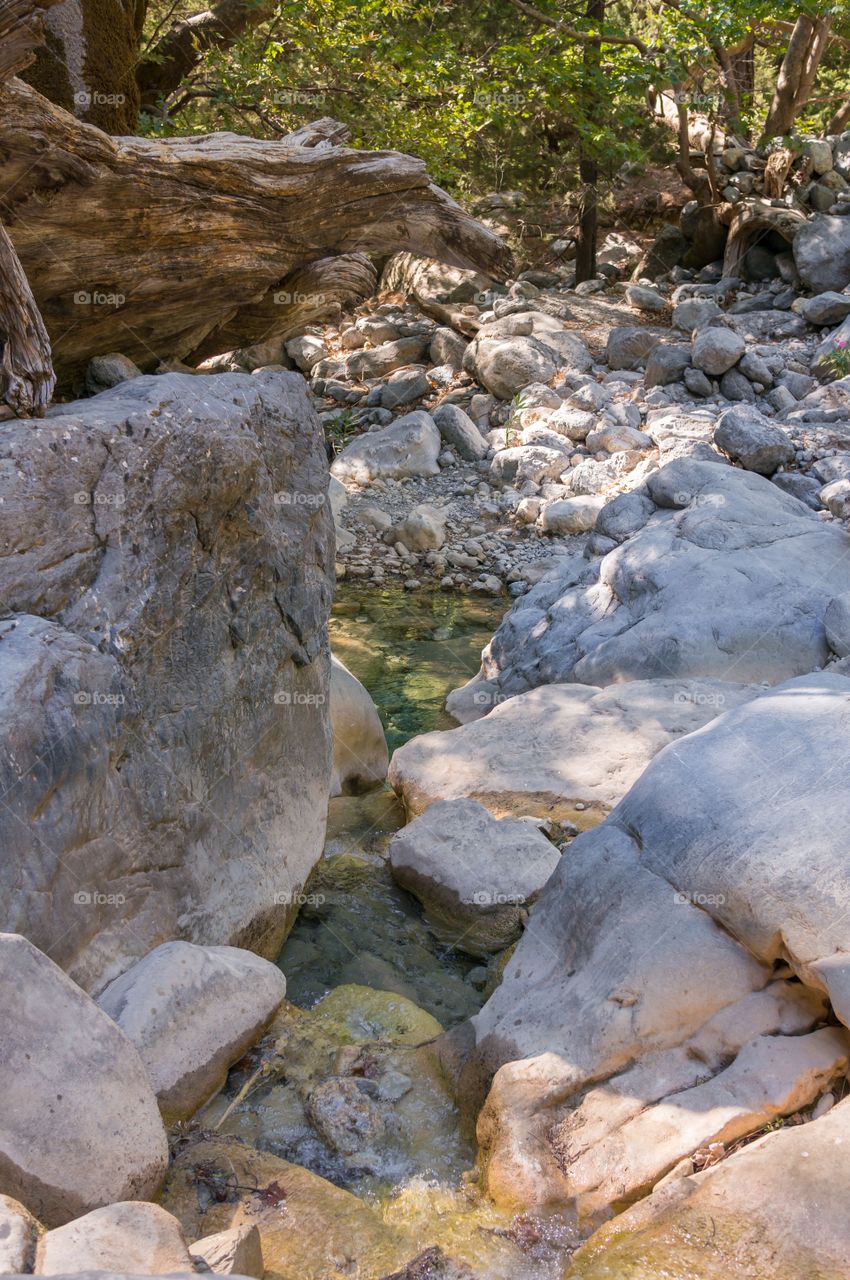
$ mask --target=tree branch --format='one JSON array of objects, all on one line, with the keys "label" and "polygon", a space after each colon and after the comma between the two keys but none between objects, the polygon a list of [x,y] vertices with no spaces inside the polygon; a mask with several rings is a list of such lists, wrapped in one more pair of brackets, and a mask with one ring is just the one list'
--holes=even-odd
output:
[{"label": "tree branch", "polygon": [[525,0],[510,0],[511,4],[518,10],[573,40],[584,43],[598,42],[603,45],[632,46],[649,59],[653,56],[649,47],[637,37],[622,37],[609,34],[584,32],[546,14]]}]

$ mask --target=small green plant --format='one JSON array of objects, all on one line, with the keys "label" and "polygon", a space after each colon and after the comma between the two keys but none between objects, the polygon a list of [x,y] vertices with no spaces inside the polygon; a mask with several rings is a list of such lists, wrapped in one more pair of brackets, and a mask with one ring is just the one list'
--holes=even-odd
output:
[{"label": "small green plant", "polygon": [[334,454],[338,453],[348,442],[350,438],[357,430],[358,424],[353,409],[349,408],[325,423],[326,436],[333,448]]},{"label": "small green plant", "polygon": [[850,375],[850,348],[846,339],[836,337],[833,349],[823,359],[824,366],[839,379]]},{"label": "small green plant", "polygon": [[515,423],[525,406],[525,402],[522,393],[517,393],[510,403],[508,416],[505,423],[505,448],[510,447],[511,439],[511,433],[517,430]]}]

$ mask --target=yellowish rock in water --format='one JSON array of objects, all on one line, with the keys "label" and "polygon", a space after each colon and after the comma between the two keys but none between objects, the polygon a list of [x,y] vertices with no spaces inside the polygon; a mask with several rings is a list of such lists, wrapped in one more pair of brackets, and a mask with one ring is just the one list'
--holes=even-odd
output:
[{"label": "yellowish rock in water", "polygon": [[163,1206],[178,1218],[190,1242],[243,1225],[256,1225],[260,1233],[267,1280],[375,1280],[399,1268],[418,1252],[405,1229],[384,1223],[379,1214],[359,1198],[300,1167],[232,1139],[216,1138],[187,1147],[174,1162],[162,1200]]},{"label": "yellowish rock in water", "polygon": [[441,1034],[443,1029],[436,1019],[404,996],[353,984],[345,984],[334,989],[315,1006],[311,1015],[336,1036],[338,1043],[386,1040],[402,1045],[419,1045]]}]

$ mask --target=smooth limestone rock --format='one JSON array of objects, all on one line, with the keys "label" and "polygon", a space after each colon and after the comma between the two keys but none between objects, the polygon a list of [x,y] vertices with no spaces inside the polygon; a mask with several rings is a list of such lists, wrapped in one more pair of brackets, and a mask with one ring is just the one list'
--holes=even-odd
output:
[{"label": "smooth limestone rock", "polygon": [[714,432],[714,443],[747,470],[770,476],[781,466],[786,465],[794,460],[795,451],[787,432],[769,422],[757,409],[729,408],[721,414]]},{"label": "smooth limestone rock", "polygon": [[549,382],[559,368],[578,373],[590,370],[592,360],[588,348],[578,334],[565,330],[560,322],[544,312],[529,311],[507,316],[483,327],[467,349],[464,360],[464,369],[475,377],[487,390],[501,399],[508,400],[531,384]]},{"label": "smooth limestone rock", "polygon": [[665,386],[678,381],[691,361],[691,350],[688,345],[662,342],[653,347],[647,360],[644,380],[647,391],[656,386]]},{"label": "smooth limestone rock", "polygon": [[380,783],[386,776],[389,756],[384,732],[377,709],[369,693],[361,683],[336,656],[332,655],[330,701],[333,742],[333,769],[330,788],[330,796],[355,793]]},{"label": "smooth limestone rock", "polygon": [[606,1280],[620,1276],[635,1280],[727,1280],[734,1276],[767,1276],[777,1280],[845,1280],[850,1252],[850,1225],[844,1209],[843,1189],[850,1185],[850,1104],[847,1100],[810,1124],[787,1127],[765,1136],[700,1174],[671,1180],[595,1234],[573,1259],[565,1280]]},{"label": "smooth limestone rock", "polygon": [[365,350],[356,351],[346,358],[346,368],[349,377],[354,380],[375,379],[387,376],[399,368],[419,362],[425,351],[428,344],[426,339],[414,336],[397,339]]},{"label": "smooth limestone rock", "polygon": [[803,285],[814,294],[844,289],[850,282],[850,227],[845,217],[823,214],[818,214],[804,222],[794,237],[793,250],[796,267]]},{"label": "smooth limestone rock", "polygon": [[229,947],[203,947],[178,941],[161,945],[110,984],[98,998],[98,1003],[137,1047],[152,1084],[166,1124],[187,1119],[223,1085],[228,1069],[258,1039],[286,995],[286,980],[277,966],[247,951]]},{"label": "smooth limestone rock", "polygon": [[828,326],[840,324],[850,313],[850,295],[830,290],[803,301],[800,307],[800,313],[808,323],[818,326]]},{"label": "smooth limestone rock", "polygon": [[695,367],[712,377],[718,377],[724,374],[734,366],[746,350],[746,342],[739,334],[730,329],[715,327],[711,327],[699,331],[693,340],[692,361]]},{"label": "smooth limestone rock", "polygon": [[[502,338],[477,338],[470,346],[474,353],[474,375],[489,392],[503,400],[510,400],[528,384],[538,382],[547,383],[553,378],[558,366],[555,353],[533,336],[511,336]],[[473,357],[467,356],[468,363]]]},{"label": "smooth limestone rock", "polygon": [[0,1274],[6,1274],[31,1271],[34,1262],[37,1241],[41,1228],[37,1221],[20,1202],[6,1195],[0,1195]]},{"label": "smooth limestone rock", "polygon": [[455,449],[459,456],[466,461],[478,461],[487,455],[488,444],[473,421],[459,406],[449,403],[438,405],[433,414],[433,420],[438,429],[443,440]]},{"label": "smooth limestone rock", "polygon": [[103,390],[111,388],[124,381],[141,376],[141,371],[135,363],[120,353],[111,353],[92,358],[87,368],[85,377],[86,391],[93,396]]},{"label": "smooth limestone rock", "polygon": [[412,476],[432,476],[440,474],[437,460],[441,447],[440,435],[430,415],[420,409],[399,418],[387,428],[357,437],[338,454],[331,466],[331,474],[346,484],[368,485],[375,478],[394,479]]},{"label": "smooth limestone rock", "polygon": [[609,331],[606,348],[606,359],[611,370],[636,370],[644,367],[652,351],[664,338],[666,332],[642,327],[615,327]]},{"label": "smooth limestone rock", "polygon": [[0,1149],[0,1193],[15,1198],[48,1227],[56,1227],[95,1208],[120,1200],[152,1197],[165,1175],[168,1157],[166,1136],[153,1092],[137,1049],[114,1022],[47,957],[21,936],[3,933],[0,937],[0,1008],[3,1012],[4,1033],[0,1055],[0,1090],[4,1099]]},{"label": "smooth limestone rock", "polygon": [[538,522],[543,532],[559,534],[576,534],[588,531],[594,528],[598,516],[605,504],[605,499],[599,496],[586,495],[565,499],[558,499],[548,503],[542,508]]},{"label": "smooth limestone rock", "polygon": [[568,460],[564,451],[538,444],[530,444],[500,449],[493,458],[490,467],[490,474],[493,481],[499,484],[509,484],[517,487],[529,480],[536,484],[548,479],[555,479],[566,469]]},{"label": "smooth limestone rock", "polygon": [[[850,1037],[844,1029],[828,1027],[800,1036],[758,1036],[746,1043],[731,1064],[710,1079],[669,1094],[657,1104],[648,1107],[583,1151],[584,1135],[570,1145],[569,1181],[582,1217],[608,1213],[614,1205],[631,1202],[692,1153],[719,1144],[726,1146],[760,1129],[778,1117],[789,1116],[812,1104],[834,1083],[845,1075],[850,1057]],[[564,1147],[564,1133],[558,1132],[558,1143]]]},{"label": "smooth limestone rock", "polygon": [[0,592],[8,615],[0,625],[0,755],[6,808],[0,812],[0,926],[29,936],[87,989],[97,990],[160,942],[179,935],[200,943],[234,944],[276,955],[293,914],[275,897],[300,890],[322,850],[331,749],[327,706],[326,622],[332,594],[332,524],[322,432],[298,374],[260,372],[203,377],[173,374],[138,377],[92,399],[54,406],[45,420],[5,422],[0,437],[0,541],[12,552],[0,560]]},{"label": "smooth limestone rock", "polygon": [[[187,1238],[197,1239],[245,1225],[258,1227],[267,1275],[271,1277],[328,1280],[328,1276],[357,1275],[379,1278],[404,1264],[415,1253],[401,1228],[385,1224],[379,1211],[369,1206],[365,1201],[301,1167],[231,1139],[217,1138],[191,1145],[176,1157],[163,1198],[163,1206],[180,1220]],[[199,1187],[214,1191],[217,1186],[233,1188],[226,1198],[198,1194]]]},{"label": "smooth limestone rock", "polygon": [[423,903],[428,921],[442,940],[473,955],[487,956],[504,948],[519,938],[523,911],[533,902],[559,862],[559,852],[537,827],[527,822],[495,819],[484,806],[471,798],[436,802],[394,836],[388,849],[393,878]]},{"label": "smooth limestone rock", "polygon": [[[575,841],[542,895],[496,992],[475,1020],[478,1069],[500,1065],[478,1127],[489,1190],[499,1198],[527,1206],[553,1198],[563,1204],[604,1185],[603,1204],[618,1200],[617,1177],[646,1192],[687,1147],[707,1137],[694,1114],[743,1097],[752,1132],[766,1104],[781,1110],[817,1093],[845,1060],[847,1035],[741,1051],[754,1036],[800,1033],[777,1009],[773,1028],[754,1007],[755,992],[765,1001],[771,974],[789,970],[800,982],[777,984],[802,997],[827,998],[840,1021],[850,1024],[850,969],[844,948],[850,887],[841,835],[850,814],[850,796],[836,781],[850,727],[850,679],[820,672],[792,680],[738,707],[658,754],[604,824]],[[663,1106],[640,1123],[631,1149],[646,1171],[630,1183],[629,1167],[592,1151],[636,1115],[629,1098]],[[603,1090],[591,1128],[571,1118],[590,1079]],[[594,1175],[577,1184],[572,1167],[579,1157]],[[696,1086],[704,1092],[680,1099],[675,1096]],[[672,1126],[662,1145],[660,1124]]]},{"label": "smooth limestone rock", "polygon": [[38,1245],[36,1274],[56,1276],[65,1272],[114,1271],[120,1267],[141,1275],[167,1274],[192,1271],[193,1265],[179,1221],[157,1204],[141,1202],[119,1202],[105,1206],[46,1233]]},{"label": "smooth limestone rock", "polygon": [[421,814],[436,801],[472,797],[498,816],[527,814],[568,818],[584,826],[615,806],[653,757],[670,742],[705,725],[721,713],[752,698],[758,690],[751,686],[710,680],[672,680],[633,681],[603,689],[576,684],[548,685],[506,700],[484,684],[473,690],[470,715],[479,717],[457,729],[420,735],[397,749],[390,763],[389,781],[402,797],[409,815]]},{"label": "smooth limestone rock", "polygon": [[260,1234],[256,1225],[245,1225],[220,1232],[197,1241],[189,1247],[189,1253],[194,1262],[202,1263],[206,1269],[216,1274],[249,1276],[257,1280],[263,1280],[265,1271]]},{"label": "smooth limestone rock", "polygon": [[649,475],[644,486],[657,509],[642,528],[593,564],[572,557],[517,602],[483,652],[481,673],[451,700],[468,704],[483,680],[496,701],[542,684],[573,681],[588,685],[605,685],[623,680],[704,678],[775,683],[824,665],[830,653],[823,618],[831,598],[850,592],[850,564],[846,552],[846,533],[839,525],[823,523],[812,509],[761,476],[724,465],[681,457]]}]

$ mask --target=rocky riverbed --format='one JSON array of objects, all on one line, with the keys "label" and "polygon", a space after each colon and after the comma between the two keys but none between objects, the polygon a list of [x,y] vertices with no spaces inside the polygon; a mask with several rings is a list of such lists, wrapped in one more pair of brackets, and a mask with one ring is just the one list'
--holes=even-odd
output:
[{"label": "rocky riverbed", "polygon": [[[9,427],[3,485],[3,591],[15,608],[0,637],[8,725],[9,932],[0,936],[0,1002],[11,1012],[23,983],[28,1007],[10,1020],[2,1066],[7,1118],[0,1146],[0,1268],[5,1274],[173,1274],[200,1270],[285,1280],[658,1280],[846,1278],[850,1246],[844,1203],[850,1183],[847,777],[850,703],[850,369],[845,367],[850,269],[820,286],[843,212],[815,215],[797,240],[689,271],[613,237],[603,248],[599,277],[575,288],[567,270],[530,271],[505,284],[401,256],[387,263],[378,297],[290,341],[281,355],[309,379],[232,355],[230,371],[143,377],[114,355],[94,363],[90,399],[58,406],[44,422]],[[334,537],[340,602],[327,648]]]}]

